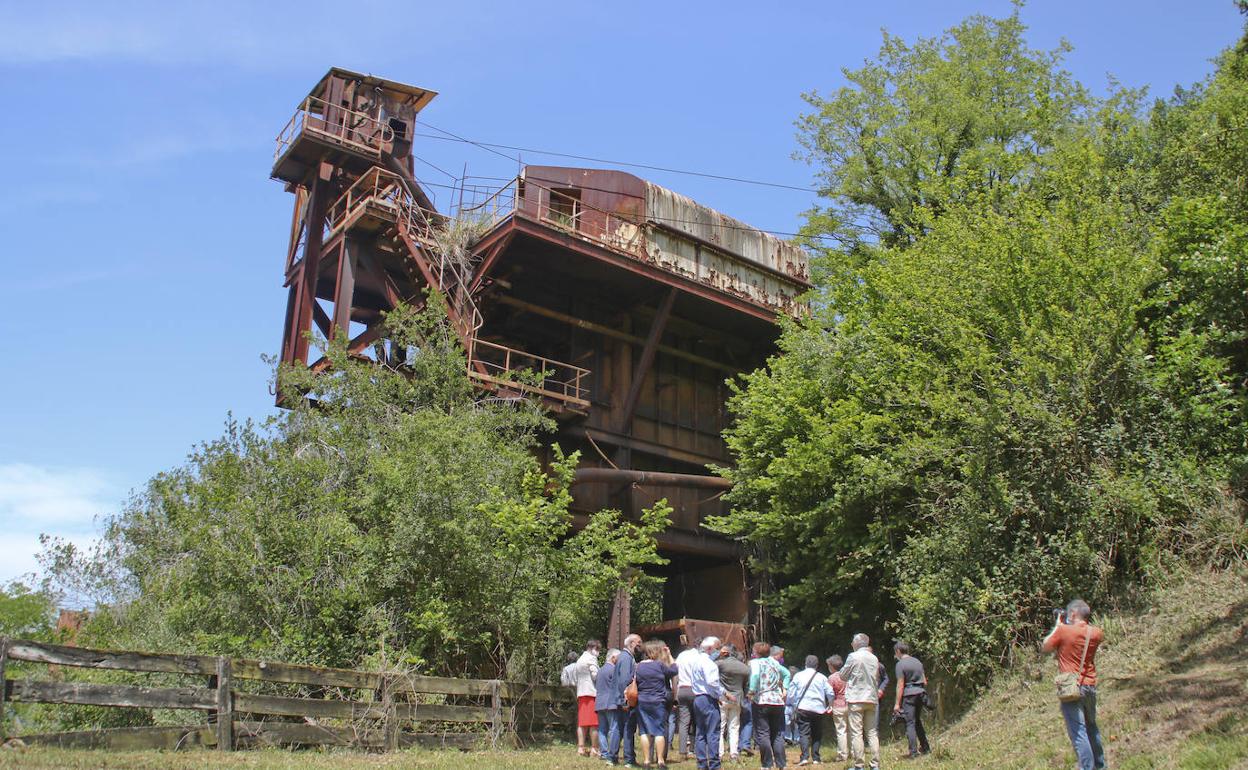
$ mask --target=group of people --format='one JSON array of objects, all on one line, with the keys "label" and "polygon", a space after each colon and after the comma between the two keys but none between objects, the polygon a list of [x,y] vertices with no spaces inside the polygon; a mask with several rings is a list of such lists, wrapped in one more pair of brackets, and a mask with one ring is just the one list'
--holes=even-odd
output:
[{"label": "group of people", "polygon": [[[761,641],[752,645],[748,662],[743,652],[711,635],[673,656],[665,641],[654,639],[645,642],[635,634],[625,637],[622,649],[610,649],[600,662],[601,643],[591,639],[582,654],[571,653],[561,681],[577,691],[577,753],[603,758],[606,764],[666,768],[669,749],[674,745],[682,762],[692,753],[700,770],[716,770],[724,759],[738,760],[756,745],[762,768],[786,768],[786,736],[795,732],[800,751],[798,766],[820,764],[825,720],[831,722],[836,738],[838,763],[852,759],[854,768],[879,767],[879,714],[889,679],[865,634],[854,635],[849,656],[833,655],[826,659],[827,673],[822,673],[818,656],[807,655],[802,669],[784,666],[784,648]],[[927,681],[922,664],[901,641],[895,643],[897,688],[892,710],[895,718],[906,723],[911,757],[930,751],[922,720]]]},{"label": "group of people", "polygon": [[[832,655],[826,659],[827,674],[820,671],[818,656],[807,655],[802,670],[784,666],[784,648],[764,642],[754,643],[748,663],[740,650],[711,636],[673,656],[666,643],[657,639],[644,642],[634,633],[625,638],[622,649],[610,649],[600,663],[601,643],[591,639],[582,654],[571,653],[562,677],[563,684],[577,690],[577,753],[604,758],[607,764],[633,766],[666,768],[669,748],[675,741],[681,761],[693,753],[699,770],[719,769],[725,754],[733,761],[757,748],[762,768],[786,768],[785,737],[794,733],[800,749],[799,766],[820,763],[825,721],[833,723],[839,763],[852,759],[854,770],[880,767],[879,722],[889,678],[865,634],[854,635],[849,656]],[[1104,639],[1103,631],[1090,623],[1090,605],[1078,598],[1060,612],[1041,649],[1057,657],[1060,708],[1080,770],[1102,770],[1107,764],[1097,723],[1096,654]],[[892,706],[893,720],[905,722],[909,758],[930,752],[922,718],[923,709],[929,705],[925,669],[904,641],[894,643],[896,688]]]}]

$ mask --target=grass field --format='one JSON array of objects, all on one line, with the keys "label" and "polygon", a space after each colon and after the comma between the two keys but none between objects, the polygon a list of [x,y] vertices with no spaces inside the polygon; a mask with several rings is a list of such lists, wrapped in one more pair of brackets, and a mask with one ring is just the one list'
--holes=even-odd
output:
[{"label": "grass field", "polygon": [[[1248,569],[1230,573],[1201,573],[1183,577],[1157,596],[1150,610],[1106,618],[1107,644],[1098,656],[1100,717],[1111,769],[1120,770],[1248,770]],[[885,744],[882,767],[908,766],[920,770],[951,770],[958,768],[1060,769],[1073,767],[1073,758],[1051,690],[1052,663],[1030,656],[1000,678],[963,718],[933,737],[934,755],[912,762],[899,761],[900,743]],[[161,752],[68,751],[37,748],[0,750],[0,768],[117,768],[189,770],[252,768],[259,770],[366,770],[370,768],[564,770],[602,767],[602,762],[576,757],[571,746],[559,746],[510,752],[410,750],[388,755],[371,755],[341,751]],[[796,749],[789,749],[789,766],[796,764]],[[742,762],[739,767],[757,767],[757,759]],[[693,762],[673,764],[674,768],[693,768]]]}]

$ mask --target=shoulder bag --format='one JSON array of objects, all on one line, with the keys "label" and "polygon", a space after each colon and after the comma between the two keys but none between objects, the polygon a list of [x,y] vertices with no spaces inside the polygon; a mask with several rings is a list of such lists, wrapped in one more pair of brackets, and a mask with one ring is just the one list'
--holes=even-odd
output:
[{"label": "shoulder bag", "polygon": [[1062,702],[1071,702],[1079,700],[1082,696],[1080,685],[1090,641],[1091,624],[1086,626],[1085,642],[1078,670],[1074,672],[1062,672],[1055,677],[1054,682],[1056,687],[1058,700]]}]

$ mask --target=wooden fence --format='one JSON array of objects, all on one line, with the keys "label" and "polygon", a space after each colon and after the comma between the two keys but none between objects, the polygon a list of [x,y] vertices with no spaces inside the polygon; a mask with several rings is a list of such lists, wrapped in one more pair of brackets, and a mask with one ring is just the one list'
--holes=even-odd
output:
[{"label": "wooden fence", "polygon": [[[163,654],[88,649],[0,638],[0,740],[13,736],[34,743],[74,747],[149,748],[214,747],[221,750],[269,745],[335,745],[387,750],[416,744],[468,748],[483,744],[513,743],[558,726],[571,725],[574,708],[572,693],[559,687],[494,680],[475,680],[341,669],[217,656]],[[15,736],[4,735],[4,713],[7,703],[34,703],[207,712],[206,722],[178,726],[131,727]],[[62,666],[107,671],[132,672],[180,682],[183,686],[155,686],[77,681],[54,677]],[[49,665],[49,679],[10,679],[5,672],[13,675],[15,662]]]}]

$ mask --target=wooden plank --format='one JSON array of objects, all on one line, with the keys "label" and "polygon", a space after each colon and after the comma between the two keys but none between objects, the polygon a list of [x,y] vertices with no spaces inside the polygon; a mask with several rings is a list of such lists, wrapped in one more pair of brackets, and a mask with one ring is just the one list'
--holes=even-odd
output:
[{"label": "wooden plank", "polygon": [[544,684],[530,684],[515,682],[501,682],[500,694],[504,698],[513,700],[522,699],[560,703],[575,705],[575,698],[571,691],[561,686]]},{"label": "wooden plank", "polygon": [[570,725],[575,717],[575,709],[570,705],[564,708],[554,707],[546,703],[526,703],[513,706],[513,714],[518,730],[526,726],[541,725]]},{"label": "wooden plank", "polygon": [[444,694],[474,696],[488,696],[491,692],[491,684],[489,680],[463,679],[416,675],[400,675],[395,678],[394,693],[413,693]]},{"label": "wooden plank", "polygon": [[221,655],[218,659],[216,681],[217,686],[216,695],[216,733],[218,749],[224,751],[234,751],[233,720],[232,671],[230,658]]},{"label": "wooden plank", "polygon": [[29,680],[6,680],[5,684],[9,700],[17,702],[29,702],[124,707],[211,710],[216,708],[216,692],[205,688],[155,688],[127,685],[85,683],[81,682],[53,682]]},{"label": "wooden plank", "polygon": [[246,720],[235,723],[234,728],[239,748],[256,748],[261,747],[303,745],[363,746],[368,744],[358,739],[357,732],[348,728],[331,727],[302,722],[255,721]]},{"label": "wooden plank", "polygon": [[20,737],[26,744],[78,749],[139,750],[172,750],[211,745],[216,740],[213,731],[206,725],[131,727],[26,735]]},{"label": "wooden plank", "polygon": [[194,675],[211,675],[216,673],[216,658],[211,656],[160,654],[80,648],[15,640],[10,640],[9,659],[49,664],[102,669],[160,673],[172,673]]},{"label": "wooden plank", "polygon": [[482,706],[448,705],[438,704],[409,704],[399,703],[395,708],[397,718],[401,721],[441,721],[490,724],[492,720],[490,708]]},{"label": "wooden plank", "polygon": [[[382,748],[385,739],[383,731],[375,729],[358,729],[311,724],[305,722],[241,721],[234,724],[240,746],[255,747],[266,746],[320,745],[349,746],[371,748]],[[417,746],[433,748],[451,747],[467,750],[475,747],[488,736],[483,733],[404,733],[397,734],[398,746],[402,748]]]},{"label": "wooden plank", "polygon": [[376,690],[380,684],[380,675],[374,672],[366,672],[348,669],[330,668],[307,665],[245,659],[232,661],[232,674],[235,679],[245,679],[319,686]]},{"label": "wooden plank", "polygon": [[401,733],[399,737],[399,744],[401,748],[416,746],[427,748],[455,748],[463,750],[477,749],[487,736],[481,733]]},{"label": "wooden plank", "polygon": [[384,717],[384,711],[379,704],[339,700],[327,700],[254,694],[238,692],[234,694],[233,707],[235,713],[242,713],[321,718],[354,719],[380,719]]}]

